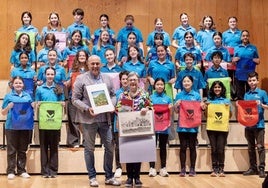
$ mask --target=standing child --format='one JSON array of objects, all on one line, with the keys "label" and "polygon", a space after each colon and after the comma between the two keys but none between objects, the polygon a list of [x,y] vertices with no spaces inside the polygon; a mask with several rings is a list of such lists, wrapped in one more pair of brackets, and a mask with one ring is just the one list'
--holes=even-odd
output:
[{"label": "standing child", "polygon": [[102,66],[100,71],[106,73],[115,73],[123,71],[122,67],[119,66],[117,61],[116,57],[115,53],[116,54],[114,49],[110,49],[108,48],[105,52],[105,57],[107,62],[108,63]]},{"label": "standing child", "polygon": [[[250,166],[248,170],[243,173],[243,175],[253,175],[257,174],[259,169],[259,177],[264,178],[265,176],[265,149],[264,140],[265,132],[264,113],[264,109],[268,109],[268,100],[266,91],[265,91],[261,89],[257,86],[259,82],[258,79],[258,74],[257,72],[253,72],[248,74],[248,81],[247,81],[250,88],[251,89],[247,92],[246,92],[244,96],[244,100],[255,100],[259,103],[258,106],[259,120],[257,124],[255,126],[251,127],[246,127],[245,130],[245,136],[247,140],[248,144],[248,150]],[[255,147],[257,147],[258,152],[259,156],[259,165],[257,168],[257,164]]]},{"label": "standing child", "polygon": [[[5,125],[6,136],[7,142],[7,174],[8,174],[7,178],[10,180],[15,178],[15,170],[17,166],[17,174],[24,178],[30,178],[30,175],[27,173],[25,168],[26,164],[26,152],[28,148],[32,134],[32,130],[14,130],[12,124],[12,115],[11,111],[14,106],[14,103],[22,103],[32,102],[31,96],[27,93],[23,91],[24,84],[22,78],[17,76],[12,79],[12,91],[5,95],[3,102],[1,111],[2,115],[7,115],[7,119]],[[28,110],[27,113],[31,113]]]},{"label": "standing child", "polygon": [[[170,131],[168,126],[165,130],[161,131],[157,131],[155,132],[156,138],[156,143],[158,139],[159,141],[160,155],[161,164],[161,168],[159,174],[163,177],[168,177],[169,175],[166,169],[166,164],[167,152],[166,145],[167,147],[169,133]],[[162,78],[156,78],[154,84],[154,89],[155,91],[150,97],[153,104],[153,105],[158,104],[167,104],[170,111],[171,111],[172,105],[172,101],[170,97],[165,94],[165,80]],[[149,176],[152,177],[156,176],[155,162],[150,162],[150,165]]]},{"label": "standing child", "polygon": [[[180,176],[185,178],[186,174],[186,151],[188,146],[190,150],[190,167],[189,176],[194,177],[192,176],[196,176],[195,167],[197,153],[196,155],[196,143],[198,131],[198,126],[193,128],[186,128],[180,127],[182,126],[178,124],[177,130],[180,142],[180,155],[181,169]],[[201,102],[201,97],[199,93],[192,89],[194,82],[193,77],[189,75],[187,75],[183,77],[182,82],[183,90],[179,93],[176,96],[175,101],[176,101],[174,106],[175,108],[175,112],[179,113],[178,112],[179,107],[182,100],[191,101],[200,101],[200,106],[204,109],[205,105]]]},{"label": "standing child", "polygon": [[[43,178],[56,178],[58,171],[58,149],[60,138],[60,130],[41,130],[40,128],[39,132],[41,159],[41,174]],[[65,106],[64,101],[64,95],[63,91],[60,86],[59,88],[57,85],[54,81],[54,78],[56,74],[56,70],[52,67],[47,67],[45,71],[46,81],[45,83],[37,88],[35,96],[35,100],[39,102],[46,101],[55,102],[62,101],[62,105]]]},{"label": "standing child", "polygon": [[[113,139],[115,147],[115,154],[116,170],[114,174],[115,179],[116,178],[120,178],[122,174],[122,167],[120,162],[119,153],[119,138],[117,126],[118,117],[117,117],[115,113],[114,123],[113,132]],[[128,84],[127,80],[129,72],[127,71],[123,71],[119,73],[120,85],[122,87],[115,92],[116,96],[116,100],[117,102],[119,98],[122,93],[128,90]]]},{"label": "standing child", "polygon": [[[213,170],[211,174],[211,177],[215,177],[219,174],[219,177],[225,177],[224,170],[225,150],[225,146],[227,142],[227,140],[228,132],[223,131],[209,130],[207,128],[207,132],[209,139],[211,147],[211,152],[212,168]],[[214,81],[209,91],[209,96],[208,105],[211,104],[224,104],[230,106],[230,100],[226,98],[226,89],[222,82],[220,81]],[[231,118],[231,114],[230,112],[230,116]]]}]

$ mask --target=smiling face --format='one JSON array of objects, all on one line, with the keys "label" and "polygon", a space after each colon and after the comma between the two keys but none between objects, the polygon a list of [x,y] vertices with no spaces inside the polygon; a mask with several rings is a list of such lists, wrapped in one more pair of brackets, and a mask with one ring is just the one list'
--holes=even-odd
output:
[{"label": "smiling face", "polygon": [[89,57],[88,63],[88,67],[92,75],[96,77],[100,74],[101,62],[100,58],[98,57],[100,56],[94,55],[93,55]]},{"label": "smiling face", "polygon": [[157,19],[156,23],[155,24],[155,28],[158,32],[159,31],[163,30],[163,24],[161,20],[162,19]]},{"label": "smiling face", "polygon": [[78,43],[81,41],[82,37],[79,32],[75,32],[72,36],[72,41],[73,39],[74,45],[80,44]]},{"label": "smiling face", "polygon": [[30,25],[31,23],[31,17],[29,15],[25,13],[22,18],[23,24],[24,25]]},{"label": "smiling face", "polygon": [[59,20],[58,16],[54,13],[52,13],[49,18],[49,20],[52,26],[53,26],[57,27],[58,25]]},{"label": "smiling face", "polygon": [[166,53],[167,53],[165,48],[163,47],[165,46],[158,46],[157,49],[157,55],[159,60],[165,60],[166,58]]},{"label": "smiling face", "polygon": [[46,78],[46,82],[49,84],[52,84],[54,81],[55,75],[55,71],[52,69],[50,68],[46,70],[45,74]]},{"label": "smiling face", "polygon": [[109,64],[113,64],[115,61],[115,54],[113,50],[107,50],[105,53],[105,57],[107,61]]},{"label": "smiling face", "polygon": [[241,34],[241,40],[243,44],[248,44],[249,42],[249,33],[247,31],[243,31]]},{"label": "smiling face", "polygon": [[123,88],[127,88],[128,84],[128,76],[126,75],[122,75],[120,82]]},{"label": "smiling face", "polygon": [[229,28],[232,29],[236,29],[237,27],[237,22],[236,18],[230,18],[228,21]]},{"label": "smiling face", "polygon": [[29,61],[29,59],[27,55],[23,53],[23,54],[20,55],[19,59],[22,66],[26,66],[28,61]]},{"label": "smiling face", "polygon": [[133,34],[129,34],[128,39],[127,40],[129,45],[135,45],[136,43],[136,36]]},{"label": "smiling face", "polygon": [[189,92],[191,89],[193,84],[192,80],[188,77],[187,76],[182,80],[182,84],[185,91]]},{"label": "smiling face", "polygon": [[56,64],[57,60],[57,52],[53,50],[52,50],[48,52],[48,60],[50,65],[54,66]]},{"label": "smiling face", "polygon": [[103,30],[100,36],[102,42],[107,43],[109,40],[109,35],[108,31],[104,30],[104,32]]},{"label": "smiling face", "polygon": [[213,56],[212,61],[216,69],[217,68],[219,67],[222,60],[218,55],[214,55],[216,56]]},{"label": "smiling face", "polygon": [[203,23],[205,27],[205,29],[210,29],[212,25],[212,19],[210,17],[206,17],[203,22]]},{"label": "smiling face", "polygon": [[185,59],[185,63],[187,68],[190,69],[194,66],[193,65],[194,59],[192,57],[186,56]]},{"label": "smiling face", "polygon": [[135,47],[131,47],[130,46],[129,51],[128,53],[131,58],[132,59],[133,59],[137,58],[138,54],[138,52],[136,48]]},{"label": "smiling face", "polygon": [[138,87],[138,77],[135,75],[131,75],[133,76],[129,76],[128,79],[128,84],[130,91],[135,92],[137,91]]},{"label": "smiling face", "polygon": [[256,89],[259,82],[256,76],[252,77],[249,77],[247,81],[249,86],[250,86],[251,91],[252,90],[255,90]]},{"label": "smiling face", "polygon": [[183,39],[185,39],[185,43],[188,45],[190,45],[194,44],[194,39],[192,35],[190,34],[186,34],[185,38]]},{"label": "smiling face", "polygon": [[87,61],[87,57],[85,52],[83,51],[79,51],[78,54],[78,61],[81,63],[85,63]]},{"label": "smiling face", "polygon": [[17,93],[21,93],[24,87],[24,85],[23,81],[19,78],[15,78],[12,83],[13,88]]},{"label": "smiling face", "polygon": [[161,80],[159,80],[155,83],[154,88],[155,86],[155,91],[158,93],[162,93],[164,91],[165,87],[164,82]]},{"label": "smiling face", "polygon": [[221,96],[222,88],[219,84],[217,84],[213,87],[213,91],[216,96],[219,97]]},{"label": "smiling face", "polygon": [[186,14],[182,14],[180,18],[181,22],[181,23],[183,26],[187,26],[188,24],[188,20],[189,20],[187,15]]},{"label": "smiling face", "polygon": [[103,15],[100,19],[100,21],[101,27],[106,28],[108,24],[108,19],[104,16]]}]

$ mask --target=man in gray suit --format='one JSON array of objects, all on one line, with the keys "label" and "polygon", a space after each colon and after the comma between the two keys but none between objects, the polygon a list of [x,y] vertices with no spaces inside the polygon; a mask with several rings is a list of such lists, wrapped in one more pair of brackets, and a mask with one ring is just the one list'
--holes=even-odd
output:
[{"label": "man in gray suit", "polygon": [[95,143],[96,133],[99,133],[100,136],[105,149],[104,158],[104,162],[105,180],[105,184],[109,185],[120,186],[121,183],[116,180],[113,176],[112,170],[113,160],[113,148],[112,139],[111,124],[109,121],[111,120],[110,113],[105,113],[95,114],[91,106],[91,105],[86,88],[86,86],[91,85],[105,83],[113,101],[114,98],[113,85],[111,81],[108,76],[100,73],[101,63],[99,56],[93,55],[88,58],[88,65],[89,71],[85,73],[78,76],[74,84],[72,99],[73,104],[78,108],[76,115],[76,122],[78,122],[82,125],[83,129],[84,145],[85,146],[84,153],[85,160],[90,182],[90,187],[98,187],[98,182],[96,178],[96,172],[94,162],[94,157]]}]

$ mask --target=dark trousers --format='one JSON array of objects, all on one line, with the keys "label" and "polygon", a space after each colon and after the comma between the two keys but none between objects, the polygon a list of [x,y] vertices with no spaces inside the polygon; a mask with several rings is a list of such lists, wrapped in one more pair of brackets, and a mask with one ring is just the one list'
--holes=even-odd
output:
[{"label": "dark trousers", "polygon": [[264,141],[265,129],[263,128],[246,128],[245,131],[245,136],[247,140],[248,144],[248,150],[250,166],[251,169],[257,170],[257,165],[255,145],[255,140],[257,144],[257,148],[259,156],[259,168],[265,168],[265,150]]},{"label": "dark trousers", "polygon": [[80,145],[81,141],[81,140],[80,127],[79,129],[80,124],[75,122],[75,117],[77,109],[72,103],[70,99],[68,102],[68,118],[67,135],[67,145],[72,147],[76,145]]},{"label": "dark trousers", "polygon": [[41,159],[41,174],[44,175],[57,175],[58,169],[58,148],[60,136],[60,130],[39,130],[40,148],[41,155],[40,153]]},{"label": "dark trousers", "polygon": [[[162,134],[156,133],[156,146],[157,144],[157,140],[159,140],[160,156],[161,164],[161,168],[162,168],[166,167],[166,163],[167,153],[166,147],[168,139],[169,134]],[[155,162],[150,162],[150,167],[155,168]]]},{"label": "dark trousers", "polygon": [[224,168],[225,154],[225,147],[227,140],[228,132],[213,131],[209,131],[209,129],[207,132],[211,147],[211,153],[212,167],[213,169],[218,168],[216,169],[220,168],[222,169]]},{"label": "dark trousers", "polygon": [[243,81],[235,79],[235,83],[237,98],[239,100],[243,100],[244,98],[245,92],[248,91],[250,90],[248,89],[250,89],[248,84],[247,81]]},{"label": "dark trousers", "polygon": [[28,148],[28,146],[30,142],[31,134],[32,130],[14,130],[6,129],[7,149],[7,174],[11,173],[15,174],[15,170],[17,166],[17,172],[19,176],[21,174],[27,171],[25,169],[26,163],[26,152]]},{"label": "dark trousers", "polygon": [[185,168],[186,166],[186,151],[188,146],[189,146],[190,152],[190,166],[191,168],[195,168],[196,158],[197,154],[196,153],[196,147],[197,133],[181,132],[178,133],[178,134],[180,142],[180,156],[181,168]]},{"label": "dark trousers", "polygon": [[127,177],[131,179],[139,179],[140,177],[141,163],[126,163]]},{"label": "dark trousers", "polygon": [[119,137],[118,132],[113,132],[113,141],[115,148],[115,155],[116,169],[118,168],[122,168],[121,166],[119,154]]}]

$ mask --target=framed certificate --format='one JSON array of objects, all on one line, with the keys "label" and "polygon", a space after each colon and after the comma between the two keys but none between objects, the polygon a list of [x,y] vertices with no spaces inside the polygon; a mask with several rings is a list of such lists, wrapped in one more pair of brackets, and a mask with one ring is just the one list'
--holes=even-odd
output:
[{"label": "framed certificate", "polygon": [[91,105],[95,114],[110,112],[114,111],[114,107],[111,100],[107,87],[105,83],[101,83],[103,84],[98,84],[86,86],[87,91]]}]

